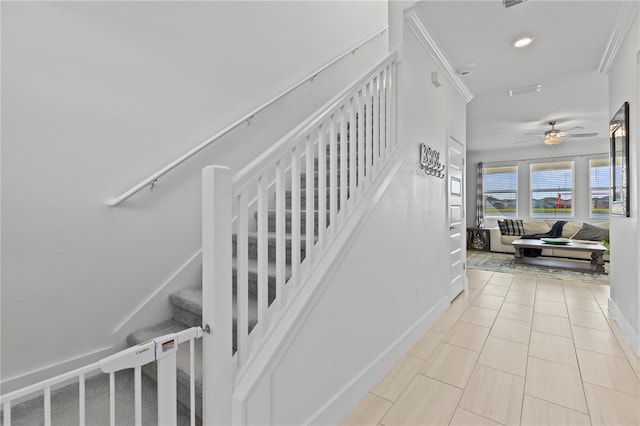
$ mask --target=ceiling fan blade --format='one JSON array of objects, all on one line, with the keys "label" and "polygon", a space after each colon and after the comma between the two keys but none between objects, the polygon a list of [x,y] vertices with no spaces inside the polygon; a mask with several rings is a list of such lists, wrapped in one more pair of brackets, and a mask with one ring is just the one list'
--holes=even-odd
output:
[{"label": "ceiling fan blade", "polygon": [[539,136],[538,138],[536,138],[524,140],[514,142],[512,143],[516,144],[531,142],[535,141],[539,142],[541,140]]},{"label": "ceiling fan blade", "polygon": [[563,133],[565,133],[572,130],[579,129],[584,129],[584,127],[580,126],[577,126],[570,128],[563,131]]},{"label": "ceiling fan blade", "polygon": [[589,133],[571,134],[565,134],[561,137],[566,138],[585,137],[593,137],[598,136],[599,133],[595,132],[596,133]]},{"label": "ceiling fan blade", "polygon": [[523,135],[536,136],[543,138],[546,135],[542,134],[543,135],[536,133],[523,133]]}]

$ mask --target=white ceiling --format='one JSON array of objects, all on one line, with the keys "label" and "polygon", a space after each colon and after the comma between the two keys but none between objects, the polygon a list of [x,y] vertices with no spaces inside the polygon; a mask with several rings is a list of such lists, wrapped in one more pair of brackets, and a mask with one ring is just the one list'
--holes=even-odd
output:
[{"label": "white ceiling", "polygon": [[[448,1],[422,1],[417,5],[427,25],[457,71],[467,70],[472,62],[471,74],[461,77],[475,96],[467,108],[467,150],[472,151],[513,148],[542,144],[541,140],[514,145],[514,142],[532,138],[523,133],[542,134],[551,127],[546,122],[558,121],[556,128],[561,130],[579,126],[584,128],[571,132],[599,132],[598,137],[565,139],[563,144],[608,143],[608,77],[598,70],[623,1],[553,1],[531,0],[509,8],[504,8],[502,0]],[[542,84],[542,92],[509,97],[508,90]],[[520,49],[513,48],[512,42],[522,35],[532,35],[536,38],[530,46]]]}]

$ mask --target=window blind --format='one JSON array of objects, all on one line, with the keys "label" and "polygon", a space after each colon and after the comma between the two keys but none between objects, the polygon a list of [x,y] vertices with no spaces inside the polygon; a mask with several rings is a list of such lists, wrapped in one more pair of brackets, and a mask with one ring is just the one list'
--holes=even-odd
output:
[{"label": "window blind", "polygon": [[487,166],[483,168],[483,183],[484,217],[517,217],[517,190],[518,170],[517,165],[508,165],[495,167]]},{"label": "window blind", "polygon": [[530,181],[531,189],[531,217],[573,217],[574,165],[574,161],[561,161],[563,162],[537,163],[530,165],[531,177]]}]

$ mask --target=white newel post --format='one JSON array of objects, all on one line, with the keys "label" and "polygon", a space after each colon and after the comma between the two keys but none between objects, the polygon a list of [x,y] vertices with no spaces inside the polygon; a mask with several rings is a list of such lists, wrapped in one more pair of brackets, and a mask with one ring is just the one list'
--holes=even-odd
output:
[{"label": "white newel post", "polygon": [[232,425],[232,392],[235,367],[232,356],[232,197],[231,172],[229,168],[221,166],[208,166],[203,171],[202,203],[203,201],[202,218],[203,231],[202,244],[203,280],[202,289],[203,300],[202,309],[203,327],[210,326],[210,334],[203,334],[203,423],[207,425]]}]

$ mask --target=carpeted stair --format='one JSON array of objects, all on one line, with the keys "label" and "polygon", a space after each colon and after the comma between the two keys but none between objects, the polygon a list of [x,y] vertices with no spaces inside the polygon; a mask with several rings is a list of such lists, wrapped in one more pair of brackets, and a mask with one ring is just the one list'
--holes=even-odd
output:
[{"label": "carpeted stair", "polygon": [[[202,325],[202,289],[198,287],[180,291],[171,295],[169,299],[173,312],[172,319],[130,335],[127,339],[129,346],[145,342],[159,336]],[[249,332],[253,329],[257,322],[257,259],[258,255],[257,232],[249,232],[248,238]],[[268,304],[272,303],[276,296],[276,275],[275,271],[276,249],[276,210],[270,209],[267,216],[268,239]],[[178,387],[177,396],[179,403],[188,408],[190,404],[188,347],[180,347],[178,351],[177,372]],[[286,280],[290,279],[291,271],[291,191],[287,191],[285,197]],[[307,175],[303,173],[300,177],[301,182],[300,199],[301,204],[300,221],[301,240],[300,245],[300,261],[306,257],[306,185]],[[202,417],[202,405],[201,342],[199,339],[196,343],[196,415]],[[232,236],[233,262],[233,289],[234,301],[233,348],[235,352],[237,338],[235,304],[237,276],[236,260],[237,244],[237,234]],[[316,157],[314,175],[314,241],[317,240],[318,230],[318,176],[317,167],[318,161]],[[327,146],[327,189],[324,197],[328,211],[330,200],[329,177],[330,164],[329,157],[329,146]],[[153,363],[143,367],[143,372],[151,381],[156,381],[156,367]],[[330,213],[326,211],[326,226],[330,224]],[[336,192],[336,198],[339,209],[339,192]],[[340,174],[338,174],[337,185],[341,183]],[[257,219],[257,212],[253,219]]]}]

